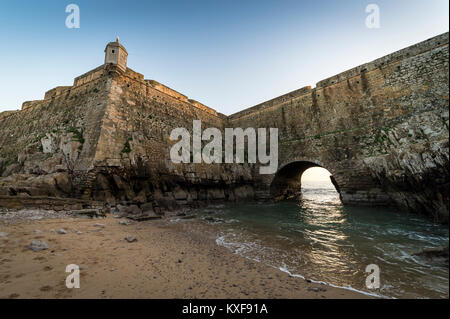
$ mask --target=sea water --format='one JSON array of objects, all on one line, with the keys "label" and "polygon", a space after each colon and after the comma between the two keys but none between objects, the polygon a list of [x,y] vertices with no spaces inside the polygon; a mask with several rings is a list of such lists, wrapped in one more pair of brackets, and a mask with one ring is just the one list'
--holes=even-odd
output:
[{"label": "sea water", "polygon": [[[226,247],[235,253],[269,265],[293,275],[338,286],[391,298],[448,298],[449,284],[448,260],[421,257],[413,254],[424,249],[449,246],[449,230],[447,226],[438,224],[422,216],[384,208],[357,207],[343,206],[336,191],[330,183],[318,182],[304,182],[302,188],[302,197],[297,201],[274,203],[226,204],[197,211],[197,215],[204,223],[213,224],[217,234],[217,243]],[[380,288],[373,290],[366,288],[366,267],[371,264],[377,265],[380,270]]]}]

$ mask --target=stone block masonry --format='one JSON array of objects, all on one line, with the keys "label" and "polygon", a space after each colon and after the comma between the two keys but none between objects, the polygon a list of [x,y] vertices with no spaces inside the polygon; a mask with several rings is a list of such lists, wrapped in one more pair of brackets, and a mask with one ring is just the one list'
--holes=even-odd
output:
[{"label": "stone block masonry", "polygon": [[[448,32],[319,82],[315,88],[305,87],[232,115],[226,116],[154,80],[146,80],[143,75],[126,67],[126,59],[105,59],[105,64],[75,79],[72,86],[58,87],[47,92],[43,100],[24,103],[21,111],[0,113],[0,193],[4,203],[7,196],[43,196],[103,201],[109,205],[134,205],[159,212],[173,210],[182,205],[196,206],[215,201],[235,201],[262,198],[283,199],[297,196],[300,191],[300,176],[306,168],[318,166],[328,169],[344,204],[392,206],[428,215],[439,221],[448,222],[449,159],[448,128],[449,92],[448,83]],[[213,127],[223,130],[227,127],[279,128],[279,171],[272,175],[260,175],[258,164],[173,164],[170,159],[170,132],[177,127],[192,129],[192,120],[201,120],[204,128]],[[124,48],[111,42],[106,48]]]}]

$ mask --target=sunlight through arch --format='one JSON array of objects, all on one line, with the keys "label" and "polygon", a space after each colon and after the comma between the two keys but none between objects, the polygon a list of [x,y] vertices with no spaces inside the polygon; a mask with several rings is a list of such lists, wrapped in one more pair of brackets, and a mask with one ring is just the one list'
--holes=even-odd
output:
[{"label": "sunlight through arch", "polygon": [[320,167],[311,167],[313,168],[306,169],[303,173],[301,177],[302,182],[316,182],[314,181],[321,182],[330,182],[330,184],[332,184],[330,178],[331,174],[327,169]]},{"label": "sunlight through arch", "polygon": [[328,188],[333,189],[339,193],[339,187],[331,172],[326,169],[317,163],[309,161],[295,161],[281,167],[274,176],[270,186],[270,196],[276,200],[293,199],[300,197],[302,188],[302,184],[304,184],[304,189],[311,188]]}]

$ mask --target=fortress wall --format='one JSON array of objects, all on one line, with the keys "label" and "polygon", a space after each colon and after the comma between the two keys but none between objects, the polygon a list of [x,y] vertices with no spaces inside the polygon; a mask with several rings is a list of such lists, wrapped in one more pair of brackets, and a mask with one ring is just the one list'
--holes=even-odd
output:
[{"label": "fortress wall", "polygon": [[46,92],[44,98],[45,99],[49,99],[61,94],[71,89],[73,87],[71,86],[59,86],[55,88]]},{"label": "fortress wall", "polygon": [[144,192],[146,200],[151,201],[158,197],[168,201],[190,201],[235,198],[234,189],[241,187],[240,195],[251,196],[251,188],[244,186],[251,183],[248,165],[173,164],[170,158],[170,150],[175,141],[171,141],[169,137],[172,130],[178,127],[186,128],[192,133],[193,120],[201,120],[204,128],[211,127],[224,128],[225,118],[214,113],[209,110],[182,100],[171,92],[166,93],[158,86],[147,85],[120,73],[114,73],[107,111],[103,123],[94,163],[99,173],[92,187],[96,198],[100,197],[110,201],[114,198],[125,200],[141,200]]},{"label": "fortress wall", "polygon": [[41,105],[43,101],[44,100],[35,100],[33,101],[27,101],[22,104],[22,110],[23,110],[37,106]]},{"label": "fortress wall", "polygon": [[42,100],[27,101],[22,104],[22,110],[27,109],[31,107],[38,107],[45,104],[43,101],[58,97],[62,95],[66,95],[66,98],[73,96],[77,94],[81,94],[87,93],[96,87],[98,83],[98,79],[105,75],[104,66],[102,65],[74,79],[74,86],[59,86],[47,91],[44,96],[44,99]]},{"label": "fortress wall", "polygon": [[44,104],[44,100],[47,100],[63,95],[74,96],[72,95],[89,92],[90,90],[94,89],[97,84],[97,80],[104,75],[104,66],[100,66],[95,69],[88,72],[74,79],[74,86],[59,86],[47,91],[44,96],[43,100],[27,101],[22,104],[22,110],[27,109],[31,107],[38,107]]},{"label": "fortress wall", "polygon": [[186,102],[188,101],[188,97],[184,95],[183,95],[176,91],[156,81],[152,80],[146,80],[146,83],[153,88],[168,95],[177,99],[181,101]]},{"label": "fortress wall", "polygon": [[[403,60],[399,60],[359,74],[329,85],[320,87],[298,96],[273,105],[263,104],[263,108],[256,107],[229,116],[229,125],[243,127],[279,127],[281,142],[286,143],[302,140],[318,139],[323,136],[340,134],[346,132],[357,131],[362,134],[351,133],[354,135],[362,135],[372,129],[378,130],[390,123],[401,121],[406,117],[429,110],[439,110],[444,117],[448,103],[448,76],[446,72],[448,68],[448,35],[447,42],[443,42],[435,48],[418,55],[411,55]],[[406,56],[408,49],[404,49],[402,56]],[[438,41],[425,41],[432,44]],[[319,83],[330,82],[326,80]]]},{"label": "fortress wall", "polygon": [[194,106],[207,112],[220,117],[224,119],[225,118],[227,117],[222,114],[218,113],[213,109],[197,101],[192,99],[188,99],[188,102]]},{"label": "fortress wall", "polygon": [[[52,91],[60,93],[46,99],[37,101],[25,102],[22,111],[8,113],[4,116],[0,116],[0,126],[2,133],[0,137],[0,157],[11,166],[10,170],[1,172],[8,175],[15,172],[28,173],[42,173],[42,167],[47,159],[51,158],[60,146],[61,139],[66,139],[65,145],[71,145],[74,139],[70,137],[75,131],[80,133],[84,140],[83,145],[77,145],[72,153],[75,166],[80,165],[79,169],[87,168],[94,155],[97,137],[96,126],[100,124],[106,100],[106,91],[107,83],[98,78],[71,89],[63,89]],[[47,145],[53,151],[46,154],[46,148],[43,148],[43,139]]]},{"label": "fortress wall", "polygon": [[421,54],[428,51],[436,49],[436,48],[448,46],[449,40],[449,33],[445,33],[429,39],[395,52],[370,62],[351,69],[349,70],[321,81],[317,83],[316,88],[324,87],[353,77],[363,72],[370,71],[380,68],[386,65],[401,61]]},{"label": "fortress wall", "polygon": [[[442,221],[448,220],[449,156],[448,128],[449,120],[448,37],[447,33],[319,82],[314,89],[307,87],[294,91],[228,117],[155,81],[145,80],[143,75],[128,68],[124,71],[111,64],[103,65],[76,78],[72,87],[58,87],[47,92],[44,100],[25,102],[21,111],[0,113],[0,173],[7,177],[17,173],[33,174],[27,181],[0,180],[0,195],[7,195],[13,184],[35,195],[59,196],[62,188],[67,196],[93,198],[113,204],[117,201],[163,204],[168,203],[194,203],[207,200],[231,200],[267,196],[276,175],[260,175],[257,165],[221,164],[173,164],[168,153],[175,142],[169,139],[170,131],[181,126],[192,132],[192,120],[202,120],[203,129],[208,127],[279,128],[279,168],[296,161],[306,161],[326,168],[332,173],[344,204],[392,205],[428,214]],[[57,186],[58,192],[47,191],[43,179],[54,186],[61,174],[69,174],[71,181]],[[71,189],[60,185],[73,185]]]},{"label": "fortress wall", "polygon": [[21,111],[15,110],[11,111],[5,111],[0,113],[0,119],[5,118],[15,113],[20,112]]},{"label": "fortress wall", "polygon": [[[112,145],[108,146],[108,154],[114,154],[120,158],[120,153],[127,138],[134,134],[141,135],[140,140],[154,141],[156,147],[148,147],[148,151],[153,152],[152,161],[157,162],[168,159],[168,138],[172,129],[179,127],[184,127],[192,131],[192,121],[198,119],[203,121],[205,127],[211,126],[221,128],[224,126],[224,119],[209,111],[180,100],[179,96],[173,95],[172,92],[166,93],[157,85],[158,89],[154,87],[119,74],[116,74],[114,78],[114,85],[111,91],[108,112],[110,123],[113,128],[108,134],[113,134],[124,135],[118,141],[118,145],[114,146]],[[107,136],[105,135],[105,139],[116,140]],[[101,155],[97,159],[102,160]]]},{"label": "fortress wall", "polygon": [[92,81],[101,77],[105,74],[105,69],[103,65],[100,66],[86,73],[75,78],[73,86],[76,87],[80,86],[84,84]]},{"label": "fortress wall", "polygon": [[291,101],[294,98],[299,97],[305,95],[313,89],[309,86],[307,86],[302,88],[288,93],[278,97],[262,103],[255,106],[233,114],[229,116],[229,120],[234,120],[244,116],[249,115],[255,112],[259,112],[267,108],[273,107],[283,103],[287,101]]},{"label": "fortress wall", "polygon": [[127,68],[125,74],[127,76],[133,79],[141,81],[144,80],[144,75],[133,70],[129,68]]},{"label": "fortress wall", "polygon": [[[314,91],[322,89],[332,88],[334,84],[341,82],[350,82],[359,85],[361,81],[362,74],[379,69],[385,68],[391,65],[396,65],[403,60],[416,57],[424,53],[441,49],[446,50],[448,49],[449,37],[449,33],[445,33],[411,46],[370,62],[351,69],[329,78],[318,82]],[[284,104],[289,103],[294,99],[312,92],[311,87],[302,88],[244,110],[233,114],[229,116],[229,120],[235,120],[253,113],[257,113],[269,107],[280,107]]]},{"label": "fortress wall", "polygon": [[314,162],[330,170],[338,183],[344,203],[397,203],[399,206],[448,219],[448,176],[448,108],[449,104],[448,73],[448,33],[392,54],[318,83],[317,87],[311,91],[276,104],[270,102],[238,113],[229,117],[229,125],[236,127],[278,127],[280,139],[280,166],[296,160],[306,160]]},{"label": "fortress wall", "polygon": [[191,99],[184,95],[158,82],[153,80],[146,80],[146,83],[152,88],[153,88],[158,91],[163,93],[168,96],[172,97],[180,101],[187,103],[189,108],[190,108],[189,104],[196,107],[197,108],[217,116],[218,114],[215,110],[195,100]]}]

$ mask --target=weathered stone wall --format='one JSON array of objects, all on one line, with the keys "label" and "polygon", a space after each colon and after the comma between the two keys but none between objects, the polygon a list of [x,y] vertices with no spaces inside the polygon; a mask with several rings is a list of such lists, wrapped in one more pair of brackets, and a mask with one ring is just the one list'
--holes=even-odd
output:
[{"label": "weathered stone wall", "polygon": [[201,120],[204,128],[215,127],[223,130],[226,116],[184,96],[175,91],[152,80],[144,80],[136,76],[128,69],[127,74],[112,72],[111,78],[112,84],[107,109],[103,122],[95,157],[95,164],[98,173],[96,181],[92,186],[95,198],[101,198],[112,203],[117,201],[153,202],[155,206],[174,206],[178,203],[195,205],[201,202],[217,200],[232,200],[243,197],[253,197],[250,176],[247,165],[195,164],[173,164],[170,158],[170,147],[176,142],[169,139],[171,131],[178,127],[186,128],[192,133],[193,120]]},{"label": "weathered stone wall", "polygon": [[[448,72],[448,37],[447,33],[322,81],[314,89],[294,92],[230,116],[229,124],[236,127],[279,127],[280,154],[280,167],[296,161],[312,163],[327,169],[332,173],[344,204],[377,204],[396,205],[416,211],[424,212],[442,220],[448,220],[448,107],[449,103]],[[265,178],[261,182],[269,188],[273,178]],[[283,187],[273,191],[277,195],[282,195]]]},{"label": "weathered stone wall", "polygon": [[[45,99],[40,101],[26,102],[21,112],[10,112],[0,118],[0,173],[10,178],[0,180],[0,195],[8,195],[11,191],[11,185],[21,185],[21,190],[29,195],[68,196],[74,196],[74,188],[66,185],[86,178],[87,171],[93,167],[93,161],[100,129],[107,101],[108,89],[109,84],[106,78],[98,77],[89,81],[80,82],[72,87],[58,88],[47,93]],[[12,178],[11,174],[19,174]],[[59,178],[60,185],[56,183]]]}]

